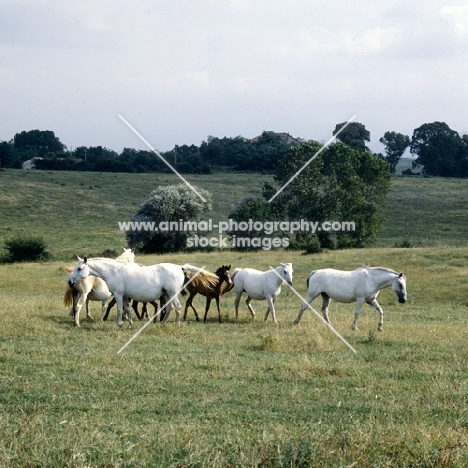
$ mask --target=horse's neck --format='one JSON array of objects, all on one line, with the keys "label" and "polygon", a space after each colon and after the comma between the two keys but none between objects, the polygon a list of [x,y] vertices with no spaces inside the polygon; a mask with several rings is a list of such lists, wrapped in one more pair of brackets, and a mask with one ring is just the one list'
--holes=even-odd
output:
[{"label": "horse's neck", "polygon": [[272,271],[271,271],[274,275],[276,279],[278,287],[279,286],[283,284],[283,281],[285,281],[282,275],[282,271],[283,267],[281,266],[279,266]]},{"label": "horse's neck", "polygon": [[374,269],[376,270],[371,270],[376,273],[374,273],[375,277],[375,281],[377,282],[379,289],[382,289],[387,287],[391,285],[395,279],[395,277],[396,273],[390,270],[380,269]]},{"label": "horse's neck", "polygon": [[[222,275],[218,276],[218,280],[216,285],[216,289],[219,290],[222,286],[225,281],[225,280],[224,276],[220,276]],[[226,283],[227,285],[227,282]]]},{"label": "horse's neck", "polygon": [[89,260],[88,263],[88,267],[90,271],[90,273],[103,279],[107,282],[109,278],[111,269],[111,265],[106,263],[107,262]]}]

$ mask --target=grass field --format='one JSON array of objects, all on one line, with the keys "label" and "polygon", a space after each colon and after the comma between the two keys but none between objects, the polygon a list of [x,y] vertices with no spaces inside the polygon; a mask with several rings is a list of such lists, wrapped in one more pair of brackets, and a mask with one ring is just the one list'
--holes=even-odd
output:
[{"label": "grass field", "polygon": [[[463,467],[468,465],[468,346],[467,216],[463,205],[468,189],[467,180],[395,178],[385,208],[387,219],[376,248],[329,252],[307,256],[294,252],[274,251],[254,253],[218,252],[136,257],[144,265],[165,261],[181,264],[188,262],[213,270],[229,262],[234,268],[249,266],[264,270],[285,260],[294,264],[294,287],[305,296],[305,280],[311,269],[323,267],[350,269],[365,265],[383,265],[406,273],[409,303],[401,305],[391,290],[383,290],[378,299],[384,310],[384,332],[377,333],[378,313],[366,305],[358,322],[359,332],[351,332],[353,305],[331,303],[331,323],[357,351],[355,355],[309,311],[298,327],[293,326],[301,301],[285,286],[277,302],[278,325],[263,321],[265,303],[253,302],[258,316],[252,321],[243,301],[239,321],[235,321],[232,292],[221,303],[225,323],[218,325],[216,309],[211,310],[208,324],[194,322],[193,315],[178,328],[173,322],[148,326],[120,355],[116,352],[141,328],[142,321],[116,331],[115,310],[107,322],[85,320],[82,310],[81,328],[75,328],[62,302],[67,277],[62,266],[73,263],[73,254],[96,254],[108,249],[118,251],[126,243],[116,221],[127,220],[156,184],[177,182],[170,176],[112,174],[0,171],[0,240],[18,233],[43,235],[56,260],[49,263],[0,265],[0,290],[2,330],[0,334],[0,467],[228,467]],[[219,174],[189,178],[191,182],[217,195],[213,219],[222,219],[247,193],[258,194],[268,176]],[[409,249],[393,248],[406,238],[416,247]],[[204,301],[199,296],[194,300],[198,310],[204,310]],[[98,303],[90,304],[95,317],[100,316]]]},{"label": "grass field", "polygon": [[[221,253],[163,256],[163,260],[179,263],[188,261],[213,269],[221,263],[262,268],[286,259],[293,262],[296,289],[305,295],[305,278],[311,269],[321,266],[347,268],[364,264],[380,264],[403,270],[408,278],[409,303],[400,305],[391,290],[383,290],[379,299],[385,313],[384,332],[377,333],[378,314],[366,305],[358,323],[360,332],[350,331],[353,306],[333,303],[330,314],[333,325],[358,352],[354,354],[309,311],[298,327],[293,325],[300,303],[286,287],[277,302],[279,325],[263,321],[264,303],[254,303],[258,316],[252,322],[243,302],[239,321],[234,320],[232,293],[221,301],[225,324],[218,324],[215,310],[211,311],[209,324],[195,323],[192,319],[178,327],[172,323],[148,326],[119,356],[117,352],[142,325],[137,321],[132,329],[115,330],[115,311],[109,322],[92,322],[81,317],[82,328],[74,328],[61,300],[67,280],[61,263],[0,265],[2,311],[2,332],[0,340],[0,467],[129,467],[140,466],[189,467],[377,466],[462,467],[468,463],[468,381],[466,377],[468,350],[466,346],[468,321],[467,248],[354,250],[307,256],[270,252],[262,254]],[[145,264],[161,261],[161,257],[141,257]],[[98,315],[99,305],[92,303],[93,314]],[[203,309],[203,300],[196,298],[198,308]]]}]

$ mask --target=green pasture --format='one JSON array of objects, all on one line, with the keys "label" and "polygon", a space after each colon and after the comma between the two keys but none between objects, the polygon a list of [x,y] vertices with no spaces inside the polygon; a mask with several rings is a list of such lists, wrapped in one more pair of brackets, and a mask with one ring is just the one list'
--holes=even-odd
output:
[{"label": "green pasture", "polygon": [[[354,304],[331,304],[330,317],[335,329],[358,351],[355,355],[309,310],[298,327],[293,325],[301,302],[285,285],[277,302],[278,325],[263,320],[266,304],[253,301],[258,316],[252,321],[243,300],[239,320],[235,320],[233,291],[221,299],[224,323],[219,325],[214,303],[207,324],[196,323],[189,310],[189,320],[176,327],[173,313],[168,324],[150,324],[120,355],[116,352],[144,325],[141,321],[117,331],[115,309],[107,322],[99,322],[99,303],[90,304],[96,321],[87,320],[81,311],[81,328],[73,327],[69,311],[62,303],[67,277],[62,267],[74,264],[73,255],[93,255],[112,250],[119,254],[126,241],[116,222],[128,220],[155,186],[179,181],[170,175],[74,173],[0,170],[0,241],[17,234],[43,235],[55,260],[47,263],[0,265],[0,468],[7,467],[255,467],[463,467],[468,465],[468,274],[468,224],[464,202],[468,194],[468,181],[394,177],[385,208],[387,219],[375,248],[326,252],[308,256],[284,250],[249,253],[227,251],[136,257],[144,265],[166,261],[179,264],[188,262],[214,271],[221,264],[265,270],[282,262],[293,262],[295,289],[305,296],[307,276],[312,269],[327,267],[350,269],[365,265],[384,266],[406,273],[409,303],[402,305],[390,289],[381,292],[379,301],[384,310],[384,331],[377,332],[378,312],[365,305],[358,323],[359,331],[351,332]],[[214,193],[213,219],[224,219],[233,205],[249,194],[259,195],[268,175],[222,174],[188,177],[190,182]],[[197,310],[204,310],[204,298],[195,298]],[[394,248],[406,239],[414,248]]]},{"label": "green pasture", "polygon": [[[329,252],[313,256],[274,252],[243,254],[233,252],[138,258],[146,265],[160,261],[197,264],[212,269],[223,263],[265,269],[282,261],[292,261],[296,290],[305,296],[305,278],[311,269],[321,267],[352,268],[361,265],[384,265],[401,270],[407,275],[409,302],[401,306],[391,290],[384,290],[379,297],[385,313],[384,332],[377,333],[377,312],[366,305],[358,323],[360,331],[351,332],[353,305],[332,303],[330,316],[334,326],[357,351],[355,355],[309,311],[298,327],[292,325],[301,301],[285,286],[277,302],[279,325],[263,321],[265,303],[255,302],[257,317],[252,321],[243,301],[239,321],[235,321],[232,292],[222,298],[223,324],[219,324],[213,308],[207,324],[194,322],[193,315],[178,328],[173,323],[150,325],[118,356],[117,352],[142,325],[142,321],[116,331],[115,311],[107,322],[81,320],[82,328],[75,328],[61,300],[67,283],[62,263],[0,265],[2,331],[0,337],[0,467],[221,467],[378,466],[463,467],[468,463],[467,346],[468,315],[467,248],[432,248],[392,249],[388,248]],[[99,316],[99,303],[91,303],[95,318]],[[204,301],[196,297],[197,308],[203,309]]]},{"label": "green pasture", "polygon": [[[119,230],[118,221],[129,221],[141,203],[147,200],[150,192],[159,185],[179,183],[180,179],[176,175],[92,173],[45,171],[2,170],[0,174],[0,256],[4,240],[19,234],[42,236],[55,259],[71,259],[76,254],[99,254],[106,250],[117,251],[126,244],[124,233]],[[391,247],[403,245],[405,241],[413,246],[468,246],[468,213],[465,206],[468,195],[468,180],[435,178],[394,177],[384,208],[385,222],[378,238],[376,247]],[[243,173],[218,173],[210,175],[186,175],[190,183],[210,191],[213,195],[213,211],[206,216],[216,221],[227,218],[233,207],[247,196],[261,196],[263,183],[272,180],[271,175]]]}]

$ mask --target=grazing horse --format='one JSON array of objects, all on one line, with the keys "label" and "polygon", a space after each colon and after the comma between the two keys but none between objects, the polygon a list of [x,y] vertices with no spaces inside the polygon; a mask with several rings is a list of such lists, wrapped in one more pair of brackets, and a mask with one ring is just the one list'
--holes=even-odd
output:
[{"label": "grazing horse", "polygon": [[[65,306],[73,305],[70,314],[73,318],[76,326],[80,327],[79,318],[79,314],[83,304],[86,304],[86,318],[94,320],[89,311],[89,301],[101,301],[101,321],[106,309],[106,305],[109,298],[112,294],[109,290],[105,282],[100,278],[91,275],[85,279],[77,283],[73,288],[68,286],[63,299]],[[123,253],[115,260],[125,263],[133,263],[135,258],[134,249],[127,249],[123,248]],[[69,267],[65,267],[65,271],[70,273],[74,270]]]},{"label": "grazing horse", "polygon": [[199,321],[199,316],[193,304],[193,299],[198,293],[206,297],[206,303],[204,319],[205,324],[212,299],[215,299],[218,311],[219,323],[222,323],[222,319],[219,304],[220,296],[233,288],[233,283],[229,271],[232,265],[226,266],[224,265],[218,268],[214,274],[205,270],[186,264],[183,267],[185,273],[189,280],[193,277],[192,281],[185,286],[190,295],[186,302],[184,311],[183,320],[186,320],[189,305],[193,310],[197,321]]},{"label": "grazing horse", "polygon": [[236,292],[235,304],[236,316],[236,320],[238,317],[238,311],[239,301],[244,291],[249,295],[246,301],[247,306],[253,318],[255,316],[255,312],[251,305],[252,299],[259,300],[267,300],[268,306],[265,317],[266,321],[271,310],[273,322],[277,323],[274,304],[281,291],[281,286],[285,280],[292,287],[293,275],[292,263],[282,263],[273,270],[263,272],[249,268],[236,268],[232,275]]},{"label": "grazing horse", "polygon": [[[122,327],[124,310],[130,326],[133,324],[127,299],[133,299],[142,302],[149,302],[159,299],[165,291],[170,300],[167,304],[170,308],[174,303],[176,311],[176,325],[180,324],[180,314],[181,306],[177,295],[183,290],[185,277],[181,266],[168,263],[164,263],[148,266],[142,266],[135,264],[124,264],[108,258],[94,258],[88,259],[86,257],[78,262],[69,278],[69,285],[73,287],[77,282],[91,275],[97,276],[103,279],[116,299],[118,312],[117,319],[117,328]],[[170,310],[165,314],[164,323],[169,318]]]},{"label": "grazing horse", "polygon": [[322,294],[322,313],[325,320],[329,324],[328,308],[332,299],[342,303],[349,303],[356,302],[354,317],[351,329],[358,330],[357,323],[362,305],[366,303],[375,308],[381,314],[377,329],[382,332],[383,322],[383,311],[376,299],[380,290],[390,286],[396,294],[400,303],[407,302],[406,279],[403,274],[384,267],[364,267],[351,271],[343,271],[332,269],[323,269],[312,271],[307,280],[308,292],[306,299],[301,306],[298,316],[294,323],[298,325],[304,311],[313,299]]}]

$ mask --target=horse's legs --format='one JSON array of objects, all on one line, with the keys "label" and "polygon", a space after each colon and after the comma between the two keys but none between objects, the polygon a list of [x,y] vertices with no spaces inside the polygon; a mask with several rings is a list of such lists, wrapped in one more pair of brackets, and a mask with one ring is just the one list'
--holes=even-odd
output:
[{"label": "horse's legs", "polygon": [[168,319],[174,305],[175,297],[174,300],[169,302],[166,302],[164,306],[161,310],[161,323],[166,323]]},{"label": "horse's legs", "polygon": [[126,297],[125,299],[119,294],[114,294],[114,297],[116,301],[117,307],[117,329],[119,329],[123,324],[123,318],[122,320],[123,314],[124,302],[126,301]]},{"label": "horse's legs", "polygon": [[91,315],[89,309],[89,303],[90,301],[87,296],[86,299],[86,303],[85,301],[86,307],[86,318],[88,318],[94,321],[94,319]]},{"label": "horse's legs", "polygon": [[240,299],[243,293],[243,291],[236,291],[235,305],[236,321],[238,318],[238,311]]},{"label": "horse's legs", "polygon": [[[221,317],[220,304],[219,306],[220,299],[219,295],[215,297],[215,299],[217,306],[219,323],[223,323],[222,316]],[[206,316],[208,312],[210,305],[211,299],[210,297],[209,301],[207,297],[207,306],[205,316],[205,323],[206,321]]]},{"label": "horse's legs", "polygon": [[102,301],[101,310],[101,318],[105,313],[107,304],[108,300],[109,299],[106,299]]},{"label": "horse's legs", "polygon": [[[204,323],[206,323],[207,319],[207,315],[210,307],[211,301],[214,298],[207,296],[206,297],[206,302],[204,319]],[[219,318],[219,322],[222,323],[222,321],[219,306],[219,298],[220,297],[216,298],[218,313]]]},{"label": "horse's legs", "polygon": [[269,313],[269,311],[271,311],[274,324],[275,323],[277,323],[275,310],[274,305],[276,298],[273,298],[270,296],[267,297],[268,308],[266,312],[265,318],[265,322],[267,320]]},{"label": "horse's legs", "polygon": [[175,308],[176,318],[175,323],[176,325],[180,325],[181,313],[181,306],[180,301],[179,301],[177,296],[175,296],[173,300],[173,301]]},{"label": "horse's legs", "polygon": [[123,303],[124,315],[126,319],[129,323],[129,327],[131,327],[133,323],[131,316],[130,301],[130,299],[125,297],[123,300]]},{"label": "horse's legs", "polygon": [[358,331],[357,325],[357,321],[359,317],[360,311],[365,301],[365,299],[363,298],[357,298],[356,303],[355,311],[354,316],[354,320],[352,324],[352,329]]},{"label": "horse's legs", "polygon": [[380,316],[379,322],[378,325],[378,331],[382,331],[383,327],[383,310],[379,304],[378,303],[376,299],[372,299],[374,300],[367,302],[369,305],[373,307],[379,312]]},{"label": "horse's legs", "polygon": [[145,302],[143,303],[142,304],[142,312],[141,316],[149,320],[149,317],[147,305],[149,303]]},{"label": "horse's legs", "polygon": [[329,296],[325,293],[321,293],[322,299],[323,299],[321,311],[325,321],[328,323],[330,323],[328,314],[328,310],[331,300],[330,296]]},{"label": "horse's legs", "polygon": [[[79,319],[80,311],[82,307],[87,301],[87,294],[82,293],[78,293],[73,299],[73,314],[74,322],[77,327],[80,327],[80,323]],[[87,318],[89,313],[87,308]]]},{"label": "horse's legs", "polygon": [[294,322],[294,324],[298,325],[302,317],[303,313],[310,303],[317,297],[319,293],[312,293],[312,294],[309,292],[305,300],[302,304],[299,311],[298,316]]},{"label": "horse's legs", "polygon": [[196,318],[196,321],[199,321],[200,319],[198,314],[194,306],[193,305],[193,299],[196,295],[197,293],[196,291],[194,292],[190,292],[190,295],[185,304],[185,306],[183,318],[184,322],[186,319],[189,305],[193,310]]},{"label": "horse's legs", "polygon": [[150,319],[149,316],[149,312],[148,315],[148,320],[150,320],[154,322],[156,319],[156,317],[155,317],[158,311],[158,305],[156,301],[150,301],[149,304],[151,304],[154,308],[154,312],[152,317]]},{"label": "horse's legs", "polygon": [[101,317],[101,321],[106,321],[108,317],[109,313],[112,308],[116,303],[116,300],[114,296],[108,305],[106,312]]},{"label": "horse's legs", "polygon": [[132,302],[132,308],[134,311],[139,321],[141,321],[143,317],[143,310],[141,316],[138,311],[138,301],[134,300]]},{"label": "horse's legs", "polygon": [[251,305],[252,299],[249,295],[246,301],[246,303],[248,308],[251,313],[252,317],[255,317],[255,312]]},{"label": "horse's legs", "polygon": [[[160,315],[159,314],[160,321],[163,321],[165,314],[168,310],[164,307],[168,299],[168,297],[164,292],[161,297],[159,299],[159,306],[161,310]],[[153,301],[151,302],[155,308],[155,316],[157,313],[158,307],[157,302]],[[154,321],[157,319],[155,318],[152,320]]]}]

